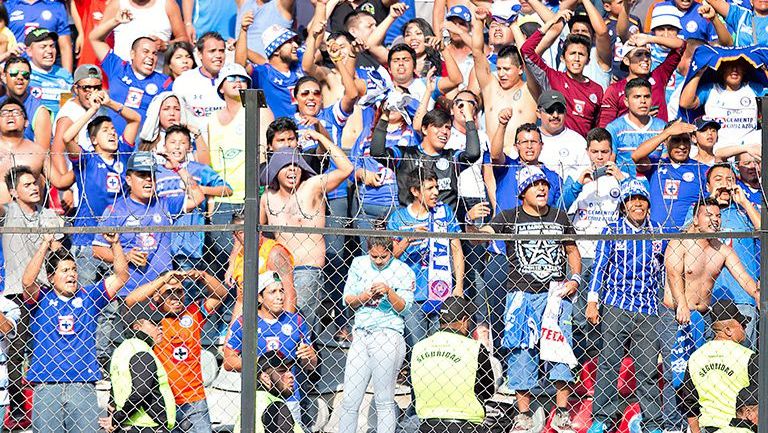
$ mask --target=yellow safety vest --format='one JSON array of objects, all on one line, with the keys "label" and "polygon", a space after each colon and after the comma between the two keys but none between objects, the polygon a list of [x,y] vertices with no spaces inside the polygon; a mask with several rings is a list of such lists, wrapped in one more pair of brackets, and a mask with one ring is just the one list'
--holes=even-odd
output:
[{"label": "yellow safety vest", "polygon": [[[110,366],[110,372],[114,402],[117,410],[121,410],[130,395],[131,387],[130,359],[137,353],[144,352],[151,354],[155,362],[157,370],[157,378],[161,394],[163,398],[167,420],[167,427],[172,430],[176,421],[176,408],[174,395],[169,385],[167,374],[161,362],[153,352],[152,348],[144,341],[138,338],[131,338],[126,340],[115,349]],[[140,409],[128,417],[125,425],[140,427],[158,427],[159,425],[148,415],[144,409]]]},{"label": "yellow safety vest", "polygon": [[465,420],[477,424],[482,423],[485,417],[484,405],[477,399],[474,390],[478,365],[479,342],[455,333],[441,331],[415,345],[412,352],[411,363],[412,384],[415,395],[417,416],[421,419],[448,419]]},{"label": "yellow safety vest", "polygon": [[732,419],[736,417],[736,399],[740,390],[749,385],[748,363],[753,351],[737,343],[727,340],[715,340],[706,343],[692,354],[688,362],[689,372],[699,397],[700,410],[699,425],[703,427],[728,428]]},{"label": "yellow safety vest", "polygon": [[[256,396],[256,433],[266,433],[265,430],[262,418],[267,407],[271,404],[277,402],[283,402],[282,398],[276,397],[269,393],[264,391],[257,391]],[[238,415],[233,432],[236,433],[240,433],[241,429],[241,417]],[[294,420],[293,433],[304,433],[297,420]]]}]

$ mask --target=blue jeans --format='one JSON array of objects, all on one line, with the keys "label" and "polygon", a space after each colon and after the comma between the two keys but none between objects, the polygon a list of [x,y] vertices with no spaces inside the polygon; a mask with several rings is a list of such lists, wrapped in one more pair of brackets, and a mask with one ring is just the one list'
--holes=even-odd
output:
[{"label": "blue jeans", "polygon": [[[208,251],[210,255],[209,268],[210,273],[223,281],[228,264],[229,254],[234,243],[232,232],[220,231],[215,232],[208,232]],[[229,224],[233,215],[237,212],[242,212],[244,204],[217,203],[211,218],[211,224]]]},{"label": "blue jeans", "polygon": [[309,329],[313,332],[315,336],[319,336],[321,332],[319,319],[321,314],[318,310],[326,296],[325,292],[324,275],[320,268],[308,266],[296,266],[293,272],[294,282],[297,298],[297,306],[305,320]]},{"label": "blue jeans", "polygon": [[465,260],[464,292],[465,296],[472,302],[476,309],[476,314],[473,319],[475,324],[489,324],[490,320],[489,302],[482,270],[485,268],[485,262],[487,258],[487,246],[484,244],[473,244],[467,240],[461,242]]},{"label": "blue jeans", "polygon": [[490,253],[486,264],[484,278],[487,297],[490,308],[490,322],[494,349],[497,359],[505,360],[507,349],[502,347],[502,339],[505,327],[504,319],[505,315],[506,299],[508,292],[506,285],[509,272],[509,262],[506,255]]},{"label": "blue jeans", "polygon": [[[333,303],[333,307],[335,311],[335,323],[337,330],[347,328],[349,313],[342,301],[345,278],[348,273],[349,261],[344,259],[348,256],[345,246],[346,238],[342,235],[325,235],[326,249],[326,264],[323,269],[326,278],[325,287],[326,292]],[[344,228],[348,226],[349,220],[349,209],[347,197],[328,200],[328,215],[326,219],[326,228]]]},{"label": "blue jeans", "polygon": [[684,418],[678,409],[675,389],[673,385],[673,370],[671,362],[671,353],[677,338],[678,325],[675,310],[667,307],[663,305],[659,305],[659,318],[657,329],[659,338],[660,352],[662,358],[664,381],[664,387],[662,391],[662,407],[663,426],[665,430],[680,431],[684,431]]},{"label": "blue jeans", "polygon": [[208,407],[206,398],[195,402],[187,403],[177,406],[176,419],[176,426],[173,430],[173,433],[211,433],[211,424]]},{"label": "blue jeans", "polygon": [[748,304],[738,304],[737,307],[741,313],[741,314],[750,319],[745,329],[746,338],[742,344],[747,347],[753,350],[757,350],[757,341],[758,321],[759,315],[756,307]]},{"label": "blue jeans", "polygon": [[101,311],[97,318],[96,343],[97,357],[101,359],[110,358],[114,349],[123,341],[123,323],[120,309],[125,299],[115,298]]},{"label": "blue jeans", "polygon": [[589,354],[596,353],[600,337],[599,327],[591,325],[586,319],[587,294],[592,278],[594,258],[582,258],[582,271],[581,273],[582,281],[578,289],[573,305],[573,320],[574,342],[573,346],[574,354],[581,363],[585,362],[589,356]]},{"label": "blue jeans", "polygon": [[406,340],[408,344],[408,349],[412,348],[415,344],[424,339],[439,328],[439,317],[438,313],[434,313],[426,314],[421,307],[422,302],[416,301],[404,316]]},{"label": "blue jeans", "polygon": [[99,432],[98,420],[101,411],[98,405],[96,391],[94,385],[90,383],[74,383],[52,384],[42,383],[34,385],[34,403],[32,413],[32,430],[36,433],[95,433]]},{"label": "blue jeans", "polygon": [[[537,386],[539,381],[540,361],[538,345],[532,348],[511,348],[508,359],[508,385],[510,389],[518,391],[527,391]],[[562,299],[558,322],[563,336],[568,344],[572,344],[572,303],[566,299]],[[549,380],[571,382],[575,380],[568,364],[545,362],[544,370],[547,372]],[[547,303],[548,296],[547,292],[535,294],[523,292],[533,310],[532,314],[537,317],[537,323],[540,323]],[[508,293],[508,298],[514,296],[514,293]],[[539,326],[539,333],[542,327]]]},{"label": "blue jeans", "polygon": [[[356,198],[353,203],[353,217],[355,228],[359,229],[372,230],[376,228],[379,221],[385,224],[389,216],[396,207],[397,199],[395,198],[392,205],[376,205],[364,203],[360,204]],[[366,238],[361,236],[359,240],[363,255],[368,251]]]},{"label": "blue jeans", "polygon": [[103,278],[107,265],[102,261],[94,257],[92,246],[88,245],[82,246],[71,246],[71,253],[76,262],[78,274],[78,281],[80,285],[85,286],[95,284]]},{"label": "blue jeans", "polygon": [[357,430],[359,411],[369,384],[372,382],[376,412],[377,426],[376,433],[394,433],[397,419],[397,411],[394,398],[395,394],[396,379],[405,357],[405,341],[401,333],[389,329],[355,330],[353,341],[348,352],[345,369],[344,390],[339,427],[339,432],[353,432]]}]

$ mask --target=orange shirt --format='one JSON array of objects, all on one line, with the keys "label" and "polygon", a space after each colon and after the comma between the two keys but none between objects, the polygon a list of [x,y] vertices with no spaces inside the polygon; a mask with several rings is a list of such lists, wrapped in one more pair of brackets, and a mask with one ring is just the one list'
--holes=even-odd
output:
[{"label": "orange shirt", "polygon": [[[267,263],[272,249],[277,246],[282,247],[287,254],[292,266],[293,264],[293,258],[292,256],[283,245],[271,239],[262,237],[260,240],[258,267],[259,265],[258,273],[263,273],[267,271]],[[242,288],[243,282],[244,252],[241,250],[235,259],[233,278],[238,285]]]},{"label": "orange shirt", "polygon": [[177,405],[199,401],[206,398],[201,367],[201,332],[206,319],[203,310],[196,302],[187,307],[185,311],[177,317],[170,316],[163,319],[161,323],[163,336],[162,341],[154,346],[154,351],[166,370]]}]

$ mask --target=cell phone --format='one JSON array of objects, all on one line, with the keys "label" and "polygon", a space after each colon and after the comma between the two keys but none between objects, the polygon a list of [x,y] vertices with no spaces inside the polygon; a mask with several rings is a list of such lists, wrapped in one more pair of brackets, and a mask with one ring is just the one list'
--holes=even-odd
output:
[{"label": "cell phone", "polygon": [[660,107],[659,105],[653,105],[655,106],[651,106],[649,111],[652,112],[658,112],[658,111]]},{"label": "cell phone", "polygon": [[607,166],[600,166],[602,167],[597,167],[593,172],[593,179],[596,180],[601,177],[607,175]]}]

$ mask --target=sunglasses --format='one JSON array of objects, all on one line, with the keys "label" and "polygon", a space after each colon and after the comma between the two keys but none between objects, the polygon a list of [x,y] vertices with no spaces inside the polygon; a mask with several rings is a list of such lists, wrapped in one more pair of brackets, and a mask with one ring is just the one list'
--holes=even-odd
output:
[{"label": "sunglasses", "polygon": [[76,87],[84,91],[85,92],[89,92],[98,91],[102,90],[102,85],[76,85]]},{"label": "sunglasses", "polygon": [[319,90],[302,90],[299,94],[300,96],[305,97],[309,96],[310,94],[314,96],[319,96],[321,95],[321,91]]},{"label": "sunglasses", "polygon": [[557,113],[562,114],[566,113],[566,108],[560,104],[556,104],[556,105],[550,107],[544,110],[546,114],[552,115]]},{"label": "sunglasses", "polygon": [[8,71],[9,76],[14,78],[20,75],[21,75],[22,79],[29,80],[31,75],[30,71],[23,71],[16,69],[12,69]]},{"label": "sunglasses", "polygon": [[247,81],[248,80],[244,77],[238,76],[228,76],[227,78],[226,76],[226,81],[232,83],[246,83]]}]

